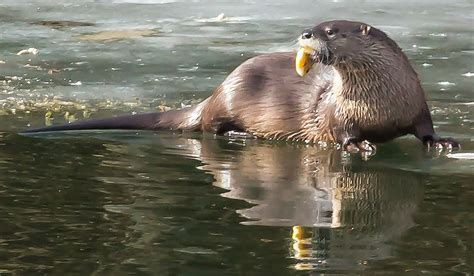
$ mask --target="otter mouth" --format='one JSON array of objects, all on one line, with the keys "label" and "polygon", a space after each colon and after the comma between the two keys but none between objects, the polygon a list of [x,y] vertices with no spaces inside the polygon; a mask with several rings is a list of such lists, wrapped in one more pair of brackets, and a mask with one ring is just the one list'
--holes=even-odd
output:
[{"label": "otter mouth", "polygon": [[324,63],[329,61],[329,52],[324,42],[322,42],[318,39],[311,39],[311,41],[305,40],[300,39],[299,42],[300,46],[297,52],[295,61],[295,65],[296,71],[299,76],[303,76],[307,74],[311,69],[314,64],[320,62]]}]

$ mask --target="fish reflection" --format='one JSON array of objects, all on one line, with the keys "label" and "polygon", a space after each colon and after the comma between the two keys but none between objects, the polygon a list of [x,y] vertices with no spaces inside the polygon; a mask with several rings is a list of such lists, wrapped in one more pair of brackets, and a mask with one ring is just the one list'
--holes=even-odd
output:
[{"label": "fish reflection", "polygon": [[244,145],[230,141],[210,139],[198,140],[184,139],[179,142],[179,152],[200,160],[203,164],[201,169],[213,175],[214,185],[226,189],[222,196],[230,198],[244,200],[252,204],[252,207],[238,211],[246,220],[243,224],[274,226],[290,226],[292,230],[289,234],[289,249],[293,258],[297,260],[294,269],[312,269],[316,266],[346,267],[363,266],[367,260],[385,259],[393,255],[390,243],[415,225],[413,217],[423,193],[420,176],[414,173],[390,168],[377,167],[374,163],[343,156],[340,151],[320,149],[303,145],[271,144],[249,141]]}]

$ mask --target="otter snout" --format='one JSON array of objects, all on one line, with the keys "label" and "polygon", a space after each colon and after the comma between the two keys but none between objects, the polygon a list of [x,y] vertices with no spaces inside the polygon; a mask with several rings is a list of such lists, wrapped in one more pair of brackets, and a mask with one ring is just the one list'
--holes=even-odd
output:
[{"label": "otter snout", "polygon": [[315,37],[314,33],[309,29],[303,31],[299,39],[299,48],[297,53],[296,58],[295,64],[298,75],[303,76],[307,74],[311,69],[314,63],[319,62],[324,62],[329,60],[329,52],[325,41],[324,41],[319,38]]},{"label": "otter snout", "polygon": [[313,35],[312,30],[308,29],[307,29],[303,31],[301,35],[301,39],[310,39]]}]

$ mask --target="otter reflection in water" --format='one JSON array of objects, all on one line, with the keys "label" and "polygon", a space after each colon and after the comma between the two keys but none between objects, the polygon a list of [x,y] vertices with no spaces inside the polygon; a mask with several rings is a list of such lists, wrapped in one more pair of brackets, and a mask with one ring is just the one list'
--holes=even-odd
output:
[{"label": "otter reflection in water", "polygon": [[200,160],[204,165],[200,168],[214,176],[214,185],[226,189],[222,196],[247,201],[255,206],[237,212],[247,219],[243,224],[292,227],[292,233],[288,233],[289,247],[295,258],[305,260],[296,268],[307,268],[304,264],[309,258],[335,262],[345,259],[357,260],[382,259],[392,256],[391,247],[387,242],[396,239],[414,225],[413,216],[422,197],[423,190],[420,177],[414,173],[375,165],[377,161],[373,162],[364,162],[358,159],[346,159],[337,150],[324,150],[303,145],[269,144],[253,141],[246,141],[244,146],[231,141],[210,139],[197,140],[184,138],[163,140],[168,149],[179,149],[179,154],[184,154]]}]

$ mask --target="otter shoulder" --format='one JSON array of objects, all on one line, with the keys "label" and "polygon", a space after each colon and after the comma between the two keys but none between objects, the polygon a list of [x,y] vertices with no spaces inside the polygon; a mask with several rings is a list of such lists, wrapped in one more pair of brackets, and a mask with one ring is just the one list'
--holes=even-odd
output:
[{"label": "otter shoulder", "polygon": [[276,53],[263,54],[255,56],[245,61],[236,68],[240,71],[244,71],[249,69],[253,69],[268,70],[280,68],[281,69],[288,69],[294,71],[295,53],[291,52],[280,52]]}]

